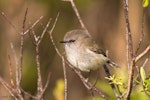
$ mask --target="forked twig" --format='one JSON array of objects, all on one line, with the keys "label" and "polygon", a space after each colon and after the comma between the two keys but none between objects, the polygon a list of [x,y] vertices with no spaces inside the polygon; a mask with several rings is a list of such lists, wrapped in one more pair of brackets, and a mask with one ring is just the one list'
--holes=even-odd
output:
[{"label": "forked twig", "polygon": [[38,24],[43,18],[43,16],[42,16],[32,24],[24,33],[24,36],[26,34]]},{"label": "forked twig", "polygon": [[48,76],[47,81],[44,87],[43,86],[41,74],[40,65],[40,59],[39,50],[39,46],[45,34],[46,33],[51,21],[51,17],[47,24],[44,28],[44,29],[41,35],[40,36],[36,36],[35,32],[34,32],[32,28],[32,33],[34,38],[35,44],[34,42],[36,54],[36,61],[37,69],[36,67],[38,76],[37,83],[37,93],[36,97],[39,99],[40,99],[44,98],[42,97],[45,91],[48,86],[50,76],[50,72]]},{"label": "forked twig", "polygon": [[[42,33],[41,36],[37,37],[36,36],[34,33],[35,36],[34,36],[36,43],[36,59],[38,74],[38,79],[37,84],[38,82],[37,91],[38,91],[36,96],[32,95],[25,91],[21,88],[22,72],[23,55],[24,43],[24,38],[25,34],[29,32],[30,30],[34,30],[33,29],[37,24],[38,23],[40,22],[43,17],[42,15],[37,21],[36,19],[36,22],[25,31],[25,23],[27,18],[28,8],[27,8],[25,12],[25,13],[22,26],[22,32],[18,32],[18,30],[16,28],[7,17],[3,12],[1,13],[11,26],[15,29],[17,33],[19,33],[21,37],[20,38],[20,44],[21,42],[20,51],[20,57],[19,61],[18,58],[17,58],[13,43],[10,43],[11,49],[14,56],[16,67],[16,87],[14,84],[12,77],[12,67],[10,57],[8,56],[9,67],[9,71],[11,82],[11,84],[8,83],[4,81],[4,80],[1,76],[0,79],[0,84],[1,82],[3,86],[8,90],[11,95],[12,96],[16,99],[14,100],[24,100],[23,94],[24,95],[26,95],[32,98],[33,99],[39,100],[43,100],[43,96],[47,87],[48,87],[49,82],[50,78],[50,72],[48,75],[47,80],[44,86],[44,88],[43,88],[41,76],[40,69],[39,48],[38,48],[50,24],[50,19],[47,24],[44,28]],[[19,63],[20,60],[20,65]]]}]

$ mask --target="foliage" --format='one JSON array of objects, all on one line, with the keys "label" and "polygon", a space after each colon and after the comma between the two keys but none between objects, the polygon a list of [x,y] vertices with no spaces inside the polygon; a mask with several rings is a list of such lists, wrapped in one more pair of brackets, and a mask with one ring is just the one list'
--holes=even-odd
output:
[{"label": "foliage", "polygon": [[149,0],[143,0],[142,6],[144,7],[144,8],[149,6]]}]

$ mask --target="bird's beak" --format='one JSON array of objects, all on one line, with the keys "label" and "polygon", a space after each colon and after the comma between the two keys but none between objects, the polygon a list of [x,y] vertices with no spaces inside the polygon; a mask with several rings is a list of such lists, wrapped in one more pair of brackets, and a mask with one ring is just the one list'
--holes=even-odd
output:
[{"label": "bird's beak", "polygon": [[68,42],[63,40],[61,41],[59,41],[59,43],[63,43],[63,44]]}]

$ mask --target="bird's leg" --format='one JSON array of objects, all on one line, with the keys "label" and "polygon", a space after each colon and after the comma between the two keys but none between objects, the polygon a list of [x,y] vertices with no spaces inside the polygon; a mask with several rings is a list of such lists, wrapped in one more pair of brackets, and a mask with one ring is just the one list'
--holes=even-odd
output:
[{"label": "bird's leg", "polygon": [[95,86],[98,80],[99,69],[98,71],[97,69],[96,79],[93,85],[93,88]]},{"label": "bird's leg", "polygon": [[86,79],[85,80],[86,84],[88,82],[91,74],[91,69],[90,72],[88,74]]}]

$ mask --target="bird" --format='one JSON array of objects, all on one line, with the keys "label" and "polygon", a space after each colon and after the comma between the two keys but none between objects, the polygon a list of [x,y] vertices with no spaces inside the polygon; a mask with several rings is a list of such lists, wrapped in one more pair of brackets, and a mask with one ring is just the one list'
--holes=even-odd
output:
[{"label": "bird", "polygon": [[67,59],[69,63],[80,70],[84,72],[89,72],[93,70],[97,70],[99,67],[104,65],[105,64],[106,64],[112,67],[118,67],[118,65],[110,60],[106,55],[106,54],[102,48],[96,43],[88,31],[83,29],[75,29],[66,33],[63,40],[59,42],[61,43],[65,44],[64,45],[66,56]]}]

